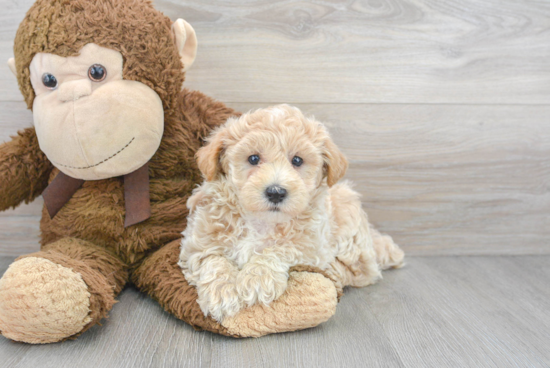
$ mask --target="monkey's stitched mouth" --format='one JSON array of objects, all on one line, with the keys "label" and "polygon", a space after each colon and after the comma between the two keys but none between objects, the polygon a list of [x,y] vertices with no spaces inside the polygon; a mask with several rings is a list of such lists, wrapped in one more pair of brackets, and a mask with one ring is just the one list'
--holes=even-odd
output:
[{"label": "monkey's stitched mouth", "polygon": [[58,163],[53,163],[57,166],[60,166],[73,169],[87,169],[95,167],[111,159],[116,156],[128,147],[135,139],[135,137],[133,137],[125,146],[115,153],[107,158],[93,165],[88,166],[84,167],[75,167],[67,165],[60,164]]}]

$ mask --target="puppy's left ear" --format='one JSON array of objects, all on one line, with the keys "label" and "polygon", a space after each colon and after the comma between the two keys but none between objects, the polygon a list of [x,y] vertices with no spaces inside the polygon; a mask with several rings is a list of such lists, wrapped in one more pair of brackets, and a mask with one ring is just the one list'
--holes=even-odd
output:
[{"label": "puppy's left ear", "polygon": [[348,162],[346,158],[336,145],[334,143],[330,137],[328,137],[325,143],[325,161],[327,179],[327,183],[329,187],[330,187],[337,183],[345,174],[347,170],[348,166]]},{"label": "puppy's left ear", "polygon": [[207,181],[211,181],[215,179],[217,175],[221,172],[220,159],[221,154],[224,147],[224,140],[227,135],[225,128],[222,127],[213,133],[208,140],[208,144],[199,149],[196,154],[197,162],[199,169]]}]

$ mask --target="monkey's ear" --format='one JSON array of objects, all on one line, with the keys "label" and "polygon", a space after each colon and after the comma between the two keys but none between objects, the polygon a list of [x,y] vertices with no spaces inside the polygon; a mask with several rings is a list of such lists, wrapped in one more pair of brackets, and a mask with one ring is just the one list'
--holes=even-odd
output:
[{"label": "monkey's ear", "polygon": [[16,76],[17,76],[15,61],[16,60],[12,57],[13,58],[9,58],[8,62],[7,62],[10,69],[12,73]]},{"label": "monkey's ear", "polygon": [[182,19],[177,19],[172,26],[172,31],[174,35],[176,46],[180,55],[183,65],[184,65],[183,72],[187,71],[191,66],[196,58],[198,42],[196,36],[195,31],[189,23]]},{"label": "monkey's ear", "polygon": [[347,170],[348,166],[348,162],[346,158],[329,136],[325,143],[325,152],[327,183],[329,187],[330,187],[337,183],[345,174]]},{"label": "monkey's ear", "polygon": [[207,144],[198,150],[196,156],[197,162],[199,169],[207,181],[211,181],[215,179],[218,174],[222,171],[221,168],[220,158],[222,151],[224,148],[224,139],[228,136],[224,126],[216,130],[210,137]]}]

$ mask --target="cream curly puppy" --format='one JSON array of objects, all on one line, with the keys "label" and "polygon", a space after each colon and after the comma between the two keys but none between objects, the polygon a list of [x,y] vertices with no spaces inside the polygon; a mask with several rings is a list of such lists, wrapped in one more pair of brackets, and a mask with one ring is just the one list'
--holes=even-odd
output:
[{"label": "cream curly puppy", "polygon": [[383,236],[370,226],[357,193],[346,182],[338,183],[346,171],[348,164],[346,159],[333,142],[324,126],[311,118],[307,118],[296,108],[284,104],[255,111],[227,121],[210,136],[209,143],[197,152],[198,165],[206,180],[194,193],[188,202],[190,213],[182,244],[179,264],[188,282],[197,288],[199,305],[204,313],[219,321],[236,314],[241,308],[258,303],[268,304],[282,295],[286,289],[290,267],[297,265],[317,266],[330,274],[340,287],[348,285],[359,287],[375,283],[381,276],[381,269],[402,266],[404,254],[389,236]]}]

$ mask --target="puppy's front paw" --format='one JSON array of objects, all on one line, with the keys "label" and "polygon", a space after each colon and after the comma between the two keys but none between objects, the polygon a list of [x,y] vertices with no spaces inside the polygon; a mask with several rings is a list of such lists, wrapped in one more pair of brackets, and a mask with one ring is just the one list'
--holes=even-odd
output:
[{"label": "puppy's front paw", "polygon": [[288,281],[288,272],[277,271],[265,265],[250,263],[244,266],[237,276],[237,291],[241,299],[246,305],[250,306],[259,302],[267,305],[281,296],[286,289]]},{"label": "puppy's front paw", "polygon": [[197,287],[198,297],[197,302],[205,315],[211,315],[212,318],[220,322],[226,317],[231,317],[237,314],[242,307],[242,303],[239,297],[235,284],[231,282],[223,280],[219,280],[218,282],[212,282],[207,285],[199,286]]}]

